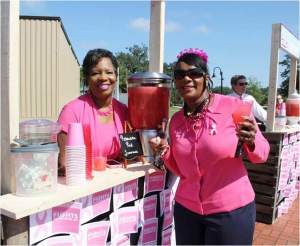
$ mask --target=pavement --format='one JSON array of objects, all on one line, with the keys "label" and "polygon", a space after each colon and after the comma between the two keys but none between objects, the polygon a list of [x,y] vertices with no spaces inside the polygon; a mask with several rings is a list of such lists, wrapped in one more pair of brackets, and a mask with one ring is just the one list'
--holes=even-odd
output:
[{"label": "pavement", "polygon": [[292,207],[288,211],[288,213],[281,216],[271,225],[256,222],[253,245],[299,245],[300,240],[299,239],[299,195],[293,203]]}]

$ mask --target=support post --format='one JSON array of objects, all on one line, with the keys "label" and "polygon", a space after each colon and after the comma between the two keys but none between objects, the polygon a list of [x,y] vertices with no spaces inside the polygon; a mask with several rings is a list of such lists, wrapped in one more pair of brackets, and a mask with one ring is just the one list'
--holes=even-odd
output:
[{"label": "support post", "polygon": [[297,68],[297,59],[292,56],[290,56],[291,58],[290,74],[289,83],[289,90],[288,95],[292,94],[296,89],[296,84]]},{"label": "support post", "polygon": [[[18,136],[19,130],[19,96],[20,92],[19,85],[19,66],[20,62],[19,55],[19,1],[15,0],[16,1],[0,1],[0,21],[1,25],[0,34],[0,52],[1,56],[0,69],[1,91],[0,90],[1,107],[1,126],[1,144],[0,148],[1,154],[1,195],[15,191],[14,172],[14,168],[10,162],[10,145],[13,138]],[[28,232],[29,228],[28,223],[28,217],[20,220],[16,220],[3,216],[2,215],[3,223],[3,232],[4,244],[9,245],[28,245]]]},{"label": "support post", "polygon": [[278,67],[279,55],[281,29],[280,24],[273,24],[272,27],[272,31],[271,52],[270,60],[269,81],[269,94],[268,101],[267,122],[267,130],[271,132],[274,132],[275,104],[277,92]]},{"label": "support post", "polygon": [[164,44],[165,17],[165,1],[163,0],[152,0],[151,3],[151,10],[150,29],[149,52],[149,71],[152,72],[158,72],[162,73],[163,71]]}]

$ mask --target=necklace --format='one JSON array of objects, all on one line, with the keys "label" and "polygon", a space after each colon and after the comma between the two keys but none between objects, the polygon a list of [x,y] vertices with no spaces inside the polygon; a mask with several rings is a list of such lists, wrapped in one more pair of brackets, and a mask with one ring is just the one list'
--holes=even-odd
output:
[{"label": "necklace", "polygon": [[97,111],[100,116],[107,116],[111,115],[113,111],[113,107],[111,103],[107,108],[107,110],[105,111],[101,111],[100,109],[98,110]]},{"label": "necklace", "polygon": [[187,104],[184,104],[184,115],[187,117],[197,116],[202,114],[203,112],[207,107],[209,103],[209,96],[210,98],[209,94],[208,97],[207,97],[197,106],[195,110],[191,111],[188,110],[188,108]]}]

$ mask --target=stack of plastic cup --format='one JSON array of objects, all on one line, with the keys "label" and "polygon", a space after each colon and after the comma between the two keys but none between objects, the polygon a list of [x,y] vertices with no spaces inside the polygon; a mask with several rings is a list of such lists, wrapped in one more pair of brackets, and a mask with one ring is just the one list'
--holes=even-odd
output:
[{"label": "stack of plastic cup", "polygon": [[86,148],[86,178],[89,180],[93,178],[92,173],[92,154],[93,150],[92,149],[91,132],[90,125],[88,124],[84,124],[83,127],[84,140]]},{"label": "stack of plastic cup", "polygon": [[70,123],[68,128],[67,143],[65,148],[66,160],[65,164],[66,166],[66,185],[79,185],[83,184],[86,180],[86,149],[84,141],[83,128],[81,123]]}]

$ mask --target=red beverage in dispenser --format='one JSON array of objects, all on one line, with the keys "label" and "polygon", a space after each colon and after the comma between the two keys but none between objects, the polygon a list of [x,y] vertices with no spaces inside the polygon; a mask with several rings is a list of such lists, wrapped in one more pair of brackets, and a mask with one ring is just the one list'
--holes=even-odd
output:
[{"label": "red beverage in dispenser", "polygon": [[299,118],[300,114],[300,106],[299,102],[291,103],[293,102],[286,104],[286,112],[287,116],[298,116]]},{"label": "red beverage in dispenser", "polygon": [[135,129],[156,129],[159,124],[161,124],[164,118],[168,119],[169,117],[170,84],[171,80],[169,76],[159,73],[146,72],[144,73],[138,73],[131,76],[128,80],[128,101],[129,115],[130,121],[132,125]]},{"label": "red beverage in dispenser", "polygon": [[300,96],[296,91],[288,96],[286,103],[286,109],[287,123],[290,125],[299,124],[300,120]]}]

